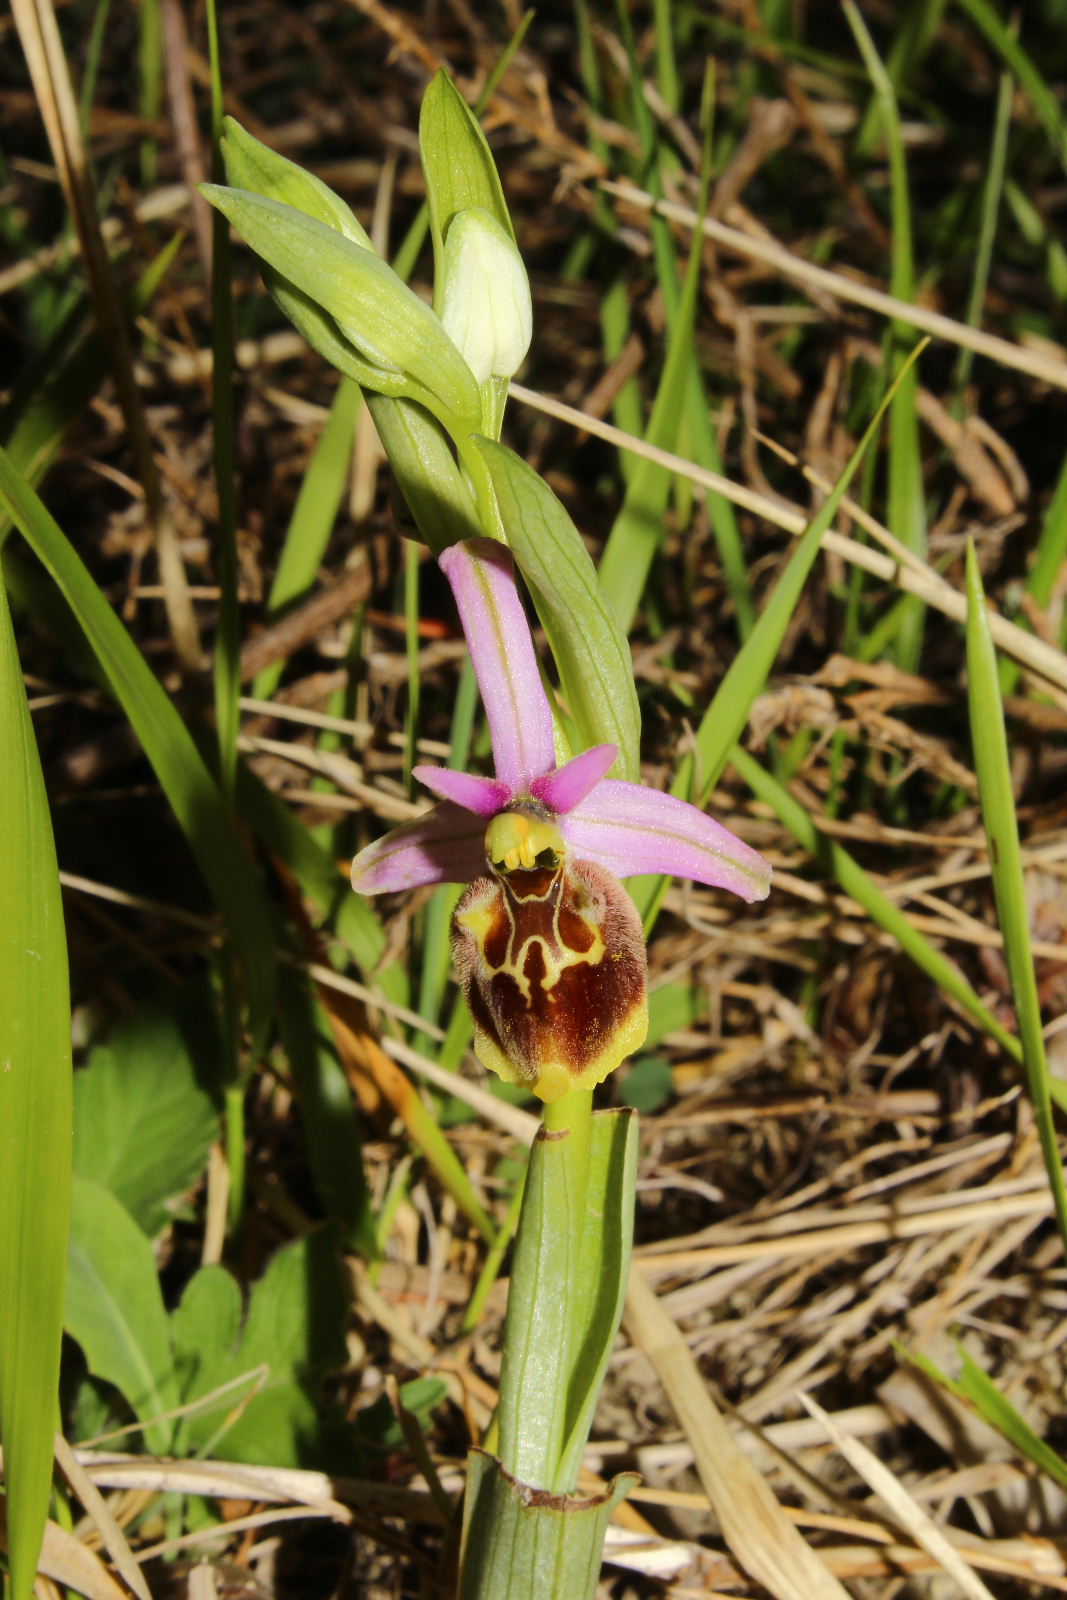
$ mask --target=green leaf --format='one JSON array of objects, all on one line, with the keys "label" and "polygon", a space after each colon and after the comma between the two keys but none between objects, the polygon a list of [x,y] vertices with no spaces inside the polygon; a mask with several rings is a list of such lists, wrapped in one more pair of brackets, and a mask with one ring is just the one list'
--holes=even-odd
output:
[{"label": "green leaf", "polygon": [[475,443],[488,467],[508,542],[528,586],[558,669],[563,696],[577,727],[583,748],[604,742],[617,745],[619,754],[613,770],[617,777],[635,781],[640,775],[640,714],[629,647],[610,604],[598,586],[595,568],[576,528],[561,503],[541,477],[509,449],[480,437]]},{"label": "green leaf", "polygon": [[593,1413],[620,1320],[628,1273],[632,1237],[638,1125],[628,1110],[588,1115],[589,1096],[578,1092],[554,1103],[532,1149],[511,1278],[499,1402],[500,1456],[508,1471],[524,1482],[562,1493],[574,1488]]},{"label": "green leaf", "polygon": [[210,1146],[220,1134],[216,1087],[222,1078],[221,1041],[206,1005],[207,994],[200,988],[197,1006],[186,1004],[182,1018],[162,1009],[143,1009],[116,1025],[106,1044],[93,1049],[87,1066],[76,1074],[74,1088],[74,1171],[110,1189],[150,1239],[163,1230],[172,1217],[172,1202],[186,1194],[202,1175]]},{"label": "green leaf", "polygon": [[202,1268],[190,1282],[171,1320],[177,1369],[182,1378],[182,1402],[187,1404],[247,1375],[247,1389],[240,1383],[182,1419],[182,1449],[193,1452],[217,1446],[228,1459],[281,1466],[324,1465],[324,1452],[331,1446],[345,1454],[344,1434],[321,1421],[318,1389],[324,1374],[345,1364],[347,1309],[336,1224],[309,1233],[276,1252],[259,1282],[253,1287],[242,1329],[239,1288],[222,1267]]},{"label": "green leaf", "polygon": [[51,575],[78,620],[108,682],[139,739],[228,926],[244,966],[248,1002],[257,1043],[264,1038],[273,1008],[275,961],[267,902],[228,812],[177,708],[155,676],[64,534],[0,448],[0,502],[5,503],[33,551]]},{"label": "green leaf", "polygon": [[497,1459],[476,1448],[469,1453],[460,1565],[459,1600],[528,1600],[532,1597],[564,1597],[568,1600],[593,1600],[600,1580],[605,1533],[613,1512],[639,1480],[635,1474],[621,1474],[601,1493],[585,1499],[531,1494],[528,1486],[515,1480]]},{"label": "green leaf", "polygon": [[988,845],[993,886],[1016,1012],[1023,1060],[1036,1124],[1062,1239],[1067,1250],[1067,1191],[1054,1123],[1040,1003],[1031,949],[1029,913],[996,657],[974,545],[967,543],[967,613],[966,643],[970,723],[983,819]]},{"label": "green leaf", "polygon": [[5,1459],[7,1528],[12,1600],[30,1600],[51,1490],[53,1434],[58,1423],[57,1395],[70,1196],[71,1140],[71,1045],[67,958],[62,905],[48,803],[3,586],[0,580],[0,836],[0,1198],[0,1434]]},{"label": "green leaf", "polygon": [[92,1374],[115,1385],[143,1425],[146,1444],[155,1453],[167,1453],[173,1438],[173,1423],[156,1420],[178,1406],[168,1326],[153,1250],[149,1240],[118,1199],[100,1183],[76,1175],[74,1183],[65,1316],[66,1329],[81,1346]]},{"label": "green leaf", "polygon": [[245,191],[204,183],[200,192],[227,217],[247,244],[294,289],[335,320],[340,331],[374,365],[399,376],[409,376],[449,412],[475,426],[480,415],[480,395],[474,377],[429,307],[372,251],[350,241],[332,227],[289,206]]}]

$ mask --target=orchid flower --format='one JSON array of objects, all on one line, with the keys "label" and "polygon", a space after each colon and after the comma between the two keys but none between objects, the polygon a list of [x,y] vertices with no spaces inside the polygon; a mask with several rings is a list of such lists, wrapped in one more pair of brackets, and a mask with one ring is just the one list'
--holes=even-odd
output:
[{"label": "orchid flower", "polygon": [[749,902],[767,897],[772,869],[757,852],[695,807],[673,796],[606,776],[618,753],[614,744],[598,745],[557,766],[552,719],[510,553],[496,541],[478,538],[447,548],[439,563],[452,587],[489,723],[495,770],[494,778],[429,766],[415,767],[417,779],[441,798],[438,805],[364,849],[352,863],[352,884],[359,893],[374,894],[451,881],[470,884],[455,913],[453,932],[455,961],[475,1023],[475,1051],[484,1066],[552,1101],[570,1089],[593,1086],[642,1043],[647,1027],[644,938],[636,909],[617,879],[638,874],[668,874],[727,889]]}]

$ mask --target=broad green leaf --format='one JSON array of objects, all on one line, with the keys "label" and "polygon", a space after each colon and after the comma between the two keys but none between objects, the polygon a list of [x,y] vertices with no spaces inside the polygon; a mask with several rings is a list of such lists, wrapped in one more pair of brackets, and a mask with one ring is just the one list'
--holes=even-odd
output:
[{"label": "broad green leaf", "polygon": [[149,1237],[155,1237],[172,1218],[172,1202],[183,1197],[202,1175],[210,1147],[219,1134],[218,1088],[222,1074],[221,1045],[204,989],[198,987],[182,1007],[183,1015],[157,1008],[141,1009],[116,1025],[106,1043],[92,1050],[88,1064],[76,1074],[74,1088],[74,1171],[109,1188]]},{"label": "broad green leaf", "polygon": [[640,772],[640,715],[629,647],[612,608],[598,586],[595,568],[576,528],[561,503],[541,477],[509,449],[480,438],[475,442],[488,468],[508,542],[528,586],[558,669],[563,696],[585,748],[601,743],[617,744],[619,753],[613,772],[622,779],[637,780]]},{"label": "broad green leaf", "polygon": [[499,1452],[506,1469],[522,1481],[559,1492],[573,1491],[596,1402],[619,1323],[629,1269],[638,1124],[628,1111],[588,1114],[589,1096],[580,1092],[563,1098],[551,1110],[555,1125],[542,1127],[532,1149],[511,1276],[499,1405]]},{"label": "broad green leaf", "polygon": [[92,1374],[115,1385],[143,1425],[146,1444],[155,1453],[167,1453],[173,1439],[173,1422],[158,1420],[178,1406],[168,1324],[153,1251],[149,1240],[119,1200],[99,1182],[76,1175],[74,1182],[65,1315],[65,1328],[81,1346]]},{"label": "broad green leaf", "polygon": [[53,1434],[58,1423],[57,1393],[70,1199],[71,1141],[71,1040],[67,957],[62,904],[48,803],[3,586],[0,580],[0,834],[0,1162],[0,1438],[5,1458],[7,1527],[12,1600],[30,1600],[51,1490]]},{"label": "broad green leaf", "polygon": [[1067,1249],[1067,1191],[1054,1122],[1041,1010],[1031,949],[1028,905],[996,657],[974,545],[968,542],[966,644],[970,724],[983,820],[988,844],[992,880],[1015,1007],[1023,1059],[1038,1132],[1062,1238]]},{"label": "broad green leaf", "polygon": [[335,320],[339,329],[371,363],[395,374],[411,377],[450,412],[474,426],[480,415],[480,396],[474,377],[432,311],[374,252],[352,242],[334,228],[287,205],[243,191],[205,183],[200,192],[225,215],[253,251],[294,288]]},{"label": "broad green leaf", "polygon": [[347,1307],[336,1225],[317,1229],[276,1252],[252,1292],[241,1328],[240,1293],[230,1274],[220,1267],[202,1268],[190,1282],[171,1320],[183,1404],[205,1397],[247,1375],[247,1389],[240,1383],[182,1419],[183,1448],[195,1453],[210,1445],[229,1459],[283,1466],[326,1465],[322,1447],[345,1455],[344,1432],[322,1420],[319,1390],[324,1375],[345,1364]]},{"label": "broad green leaf", "polygon": [[154,675],[68,540],[40,501],[0,449],[0,497],[74,613],[115,696],[125,712],[166,795],[242,958],[254,1033],[261,1041],[272,1013],[275,967],[270,918],[263,891],[220,795],[177,708]]}]

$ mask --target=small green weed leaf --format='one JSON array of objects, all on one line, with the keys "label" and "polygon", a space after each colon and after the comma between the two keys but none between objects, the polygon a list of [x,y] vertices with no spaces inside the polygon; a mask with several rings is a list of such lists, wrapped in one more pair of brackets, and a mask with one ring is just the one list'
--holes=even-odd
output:
[{"label": "small green weed leaf", "polygon": [[559,672],[561,688],[584,748],[601,743],[615,743],[619,752],[613,773],[622,779],[637,780],[640,769],[640,714],[629,647],[608,599],[600,592],[594,565],[570,516],[542,478],[508,448],[480,438],[476,443],[488,467],[509,544],[528,586]]},{"label": "small green weed leaf", "polygon": [[[405,1435],[389,1396],[383,1393],[368,1406],[361,1409],[355,1421],[359,1442],[375,1452],[393,1451],[406,1448]],[[441,1378],[425,1377],[412,1380],[400,1387],[400,1398],[404,1409],[418,1420],[424,1428],[430,1424],[433,1411],[447,1399],[447,1385]]]},{"label": "small green weed leaf", "polygon": [[7,1528],[12,1600],[30,1600],[51,1490],[53,1434],[58,1423],[57,1393],[70,1199],[71,1139],[71,1045],[69,991],[63,911],[48,803],[3,585],[0,580],[0,839],[0,1172],[0,1437],[5,1459]]},{"label": "small green weed leaf", "polygon": [[481,413],[480,396],[474,377],[430,308],[372,251],[350,241],[333,227],[282,203],[243,191],[205,183],[200,192],[224,214],[257,255],[293,287],[334,319],[340,331],[374,365],[410,378],[435,397],[445,409],[475,426]]},{"label": "small green weed leaf", "polygon": [[224,117],[221,148],[228,185],[286,205],[324,224],[365,249],[373,251],[372,241],[347,204],[317,177],[255,138],[233,118]]},{"label": "small green weed leaf", "polygon": [[173,1422],[155,1421],[178,1405],[168,1325],[153,1250],[148,1238],[119,1200],[99,1182],[76,1176],[74,1182],[65,1317],[65,1327],[83,1349],[91,1374],[116,1386],[143,1425],[146,1444],[154,1453],[167,1453],[173,1438]]},{"label": "small green weed leaf", "polygon": [[264,1038],[273,1008],[275,964],[270,917],[264,894],[220,794],[177,708],[148,666],[123,625],[54,519],[0,448],[0,502],[5,503],[33,551],[54,580],[77,619],[111,689],[124,710],[154,770],[241,955],[254,1034],[258,1044]]},{"label": "small green weed leaf", "polygon": [[419,129],[420,153],[425,180],[435,263],[435,304],[439,306],[444,240],[455,214],[469,207],[480,207],[489,212],[514,241],[515,237],[496,167],[479,122],[443,68],[434,77],[423,96]]},{"label": "small green weed leaf", "polygon": [[995,897],[1015,1006],[1025,1071],[1061,1236],[1067,1250],[1067,1191],[1054,1122],[1040,1004],[1031,949],[1029,915],[996,656],[974,544],[967,543],[967,613],[966,638],[970,723],[983,819],[988,844]]},{"label": "small green weed leaf", "polygon": [[340,1230],[331,1223],[278,1250],[252,1291],[243,1325],[239,1330],[240,1294],[230,1275],[219,1267],[202,1268],[192,1279],[172,1319],[176,1368],[182,1376],[182,1403],[201,1399],[247,1375],[247,1389],[238,1383],[182,1420],[183,1448],[194,1453],[214,1444],[228,1459],[285,1466],[320,1465],[345,1453],[344,1433],[321,1419],[318,1391],[323,1376],[345,1362],[346,1297],[339,1250]]},{"label": "small green weed leaf", "polygon": [[621,1080],[620,1093],[624,1102],[639,1113],[648,1114],[661,1110],[673,1097],[673,1075],[670,1063],[664,1057],[648,1055],[637,1058],[626,1071]]},{"label": "small green weed leaf", "polygon": [[216,1086],[222,1077],[221,1045],[203,988],[198,990],[199,1005],[186,1003],[184,1017],[161,1009],[144,1009],[121,1021],[75,1077],[75,1171],[108,1187],[151,1239],[172,1219],[171,1203],[186,1194],[203,1172],[210,1146],[220,1133]]}]

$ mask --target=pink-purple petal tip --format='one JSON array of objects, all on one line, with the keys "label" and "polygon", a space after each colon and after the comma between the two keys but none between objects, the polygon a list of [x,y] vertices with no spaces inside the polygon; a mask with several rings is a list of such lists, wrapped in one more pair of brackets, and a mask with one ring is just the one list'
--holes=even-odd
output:
[{"label": "pink-purple petal tip", "polygon": [[748,902],[763,900],[769,891],[773,869],[761,855],[703,812],[675,797],[622,781],[602,780],[576,809],[560,818],[560,830],[577,857],[595,861],[620,877],[648,874],[668,874],[728,890]]},{"label": "pink-purple petal tip", "polygon": [[413,768],[413,775],[425,786],[442,799],[451,801],[480,817],[487,818],[494,816],[509,803],[511,796],[507,786],[498,780],[433,766],[421,765]]},{"label": "pink-purple petal tip", "polygon": [[617,756],[617,745],[603,744],[592,748],[580,754],[560,768],[534,780],[530,787],[531,794],[558,815],[569,812],[583,801],[610,769]]},{"label": "pink-purple petal tip", "polygon": [[412,821],[394,829],[355,856],[351,870],[352,888],[364,895],[403,891],[444,882],[467,883],[485,872],[484,819],[446,800]]},{"label": "pink-purple petal tip", "polygon": [[505,547],[492,539],[473,539],[448,547],[438,561],[453,591],[488,720],[497,778],[512,792],[526,792],[534,779],[550,771],[555,766],[551,713],[538,668],[528,621],[515,581],[513,559]]}]

